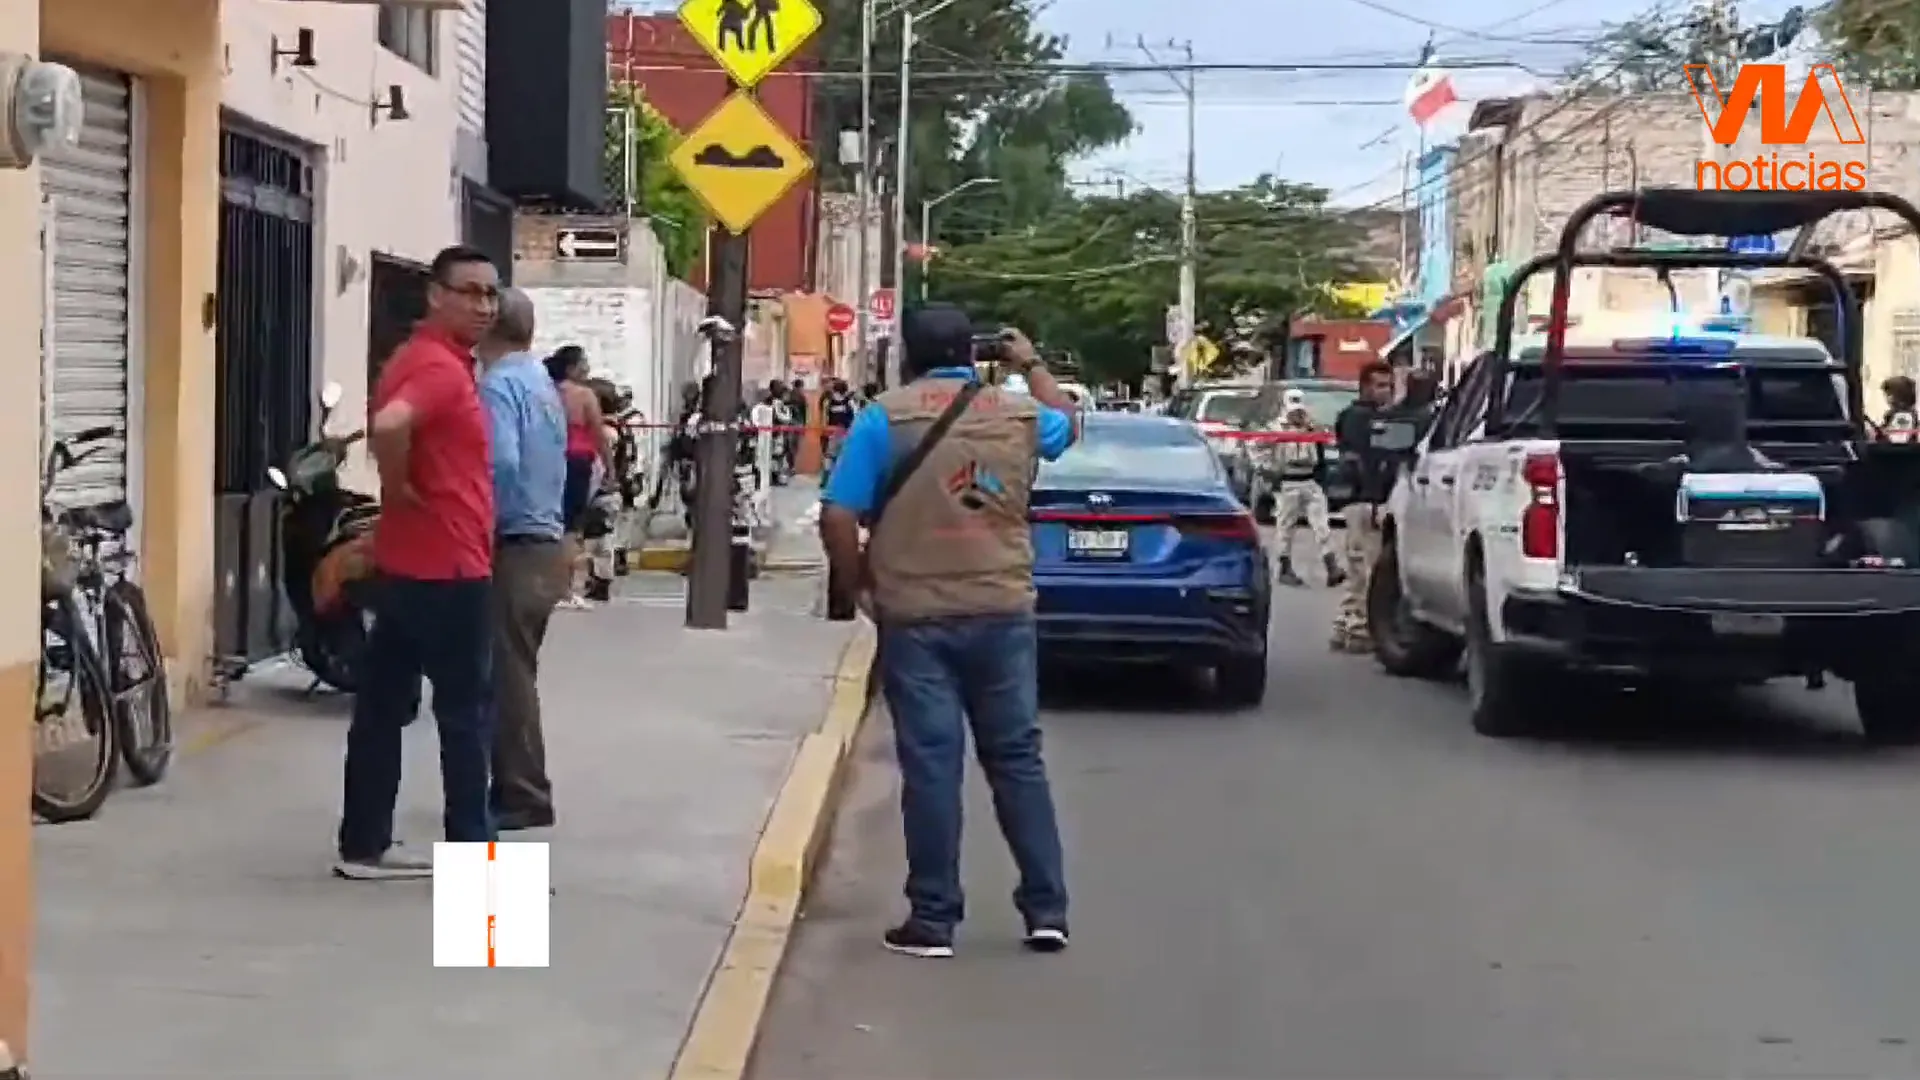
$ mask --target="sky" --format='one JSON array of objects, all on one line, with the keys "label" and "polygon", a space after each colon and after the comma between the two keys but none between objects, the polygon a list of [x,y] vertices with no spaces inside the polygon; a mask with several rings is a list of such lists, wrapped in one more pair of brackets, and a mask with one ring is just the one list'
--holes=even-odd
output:
[{"label": "sky", "polygon": [[[1404,0],[1312,0],[1283,3],[1276,0],[1051,0],[1042,24],[1067,37],[1073,60],[1132,64],[1145,60],[1137,39],[1158,43],[1191,41],[1197,63],[1413,62],[1432,34],[1439,62],[1464,58],[1513,60],[1531,70],[1461,70],[1453,76],[1462,103],[1435,120],[1426,145],[1448,142],[1462,131],[1473,100],[1549,87],[1605,22],[1616,22],[1653,9],[1660,0],[1451,0],[1443,5]],[[1405,158],[1423,145],[1403,103],[1410,72],[1205,73],[1198,78],[1197,171],[1201,188],[1236,186],[1267,172],[1327,188],[1337,204],[1396,206],[1402,190]],[[1097,155],[1078,170],[1087,178],[1174,187],[1184,181],[1187,127],[1184,96],[1165,74],[1126,74],[1113,82],[1142,129],[1125,146]],[[1792,0],[1750,0],[1737,6],[1746,25],[1777,17]],[[1153,49],[1163,62],[1181,53],[1163,46]],[[1683,4],[1667,0],[1665,12],[1685,10]]]},{"label": "sky", "polygon": [[[1452,75],[1461,102],[1436,120],[1423,140],[1405,110],[1408,70],[1201,73],[1197,81],[1196,160],[1201,189],[1242,185],[1267,172],[1325,188],[1337,204],[1394,206],[1401,199],[1407,155],[1459,136],[1473,101],[1550,87],[1603,25],[1657,9],[1668,15],[1686,10],[1687,0],[1449,0],[1445,5],[1399,0],[1038,0],[1041,27],[1067,38],[1071,62],[1131,64],[1179,62],[1189,41],[1197,64],[1412,63],[1431,36],[1439,63],[1465,59],[1514,61],[1514,68],[1459,70]],[[1143,72],[1111,75],[1117,94],[1132,112],[1140,130],[1125,144],[1079,163],[1074,174],[1087,185],[1178,188],[1184,181],[1187,139],[1186,98],[1168,73]],[[1735,0],[1744,25],[1777,18],[1793,0]],[[672,10],[674,0],[632,0],[639,10]]]}]

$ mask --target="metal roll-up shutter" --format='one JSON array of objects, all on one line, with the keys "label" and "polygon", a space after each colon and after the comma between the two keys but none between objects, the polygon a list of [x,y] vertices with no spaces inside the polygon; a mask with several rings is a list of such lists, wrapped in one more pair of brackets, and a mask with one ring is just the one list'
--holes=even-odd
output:
[{"label": "metal roll-up shutter", "polygon": [[51,152],[41,158],[42,191],[50,209],[52,286],[47,290],[52,306],[48,337],[53,351],[47,369],[53,380],[50,414],[55,437],[67,438],[84,429],[111,425],[119,434],[85,462],[63,474],[55,488],[53,501],[62,506],[81,506],[128,499],[129,378],[132,280],[131,250],[133,118],[131,84],[127,76],[81,68],[85,100],[85,123],[78,147]]}]

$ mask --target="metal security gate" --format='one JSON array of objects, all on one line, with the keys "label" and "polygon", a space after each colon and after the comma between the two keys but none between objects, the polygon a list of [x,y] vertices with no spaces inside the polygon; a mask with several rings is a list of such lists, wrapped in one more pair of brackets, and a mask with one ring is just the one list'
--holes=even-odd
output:
[{"label": "metal security gate", "polygon": [[48,269],[42,384],[44,428],[62,439],[88,428],[111,426],[120,436],[99,445],[89,460],[62,475],[53,495],[59,505],[92,505],[125,499],[136,502],[138,440],[131,428],[130,392],[134,318],[133,167],[134,125],[132,83],[127,76],[80,67],[85,97],[84,126],[78,147],[51,152],[40,159]]},{"label": "metal security gate", "polygon": [[278,566],[278,494],[269,483],[268,472],[311,438],[314,409],[313,334],[315,307],[314,169],[305,150],[229,125],[222,127],[215,385],[216,585],[216,649],[222,660],[259,660],[286,650],[287,637]]}]

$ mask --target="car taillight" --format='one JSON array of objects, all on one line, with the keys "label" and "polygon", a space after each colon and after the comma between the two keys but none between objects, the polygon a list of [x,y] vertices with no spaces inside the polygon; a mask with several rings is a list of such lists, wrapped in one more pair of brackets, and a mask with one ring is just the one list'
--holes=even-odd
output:
[{"label": "car taillight", "polygon": [[1183,534],[1195,537],[1251,544],[1257,544],[1260,540],[1258,525],[1250,513],[1203,515],[1186,516],[1176,519],[1175,524]]},{"label": "car taillight", "polygon": [[1528,558],[1553,559],[1558,558],[1559,520],[1558,490],[1561,477],[1560,462],[1556,454],[1529,454],[1525,460],[1520,474],[1530,490],[1530,501],[1524,510],[1521,523],[1521,540],[1523,555]]}]

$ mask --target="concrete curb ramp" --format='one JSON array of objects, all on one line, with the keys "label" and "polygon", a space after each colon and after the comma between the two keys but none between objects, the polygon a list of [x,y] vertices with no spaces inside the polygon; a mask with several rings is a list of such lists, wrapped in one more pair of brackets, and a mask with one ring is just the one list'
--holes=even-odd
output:
[{"label": "concrete curb ramp", "polygon": [[826,846],[851,753],[866,717],[877,638],[873,625],[863,620],[843,653],[823,724],[804,738],[771,811],[751,861],[747,894],[728,940],[702,994],[668,1080],[742,1080],[748,1068],[775,979],[784,960],[813,869]]}]

